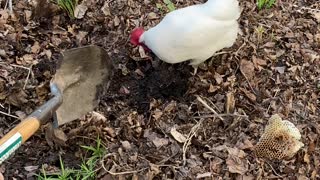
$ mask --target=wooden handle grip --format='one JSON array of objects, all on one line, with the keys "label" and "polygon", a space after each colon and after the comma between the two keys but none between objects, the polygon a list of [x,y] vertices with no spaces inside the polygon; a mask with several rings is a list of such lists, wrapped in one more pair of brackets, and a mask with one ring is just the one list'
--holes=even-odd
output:
[{"label": "wooden handle grip", "polygon": [[14,135],[18,132],[21,135],[22,139],[22,143],[23,143],[28,139],[39,129],[40,125],[40,121],[37,119],[33,117],[28,117],[28,118],[24,120],[20,123],[13,129],[9,132],[3,137],[0,140],[0,146],[3,144]]},{"label": "wooden handle grip", "polygon": [[8,133],[3,137],[0,140],[0,165],[13,153],[28,139],[39,129],[40,125],[40,120],[37,119],[33,117],[28,117],[28,118],[24,120]]}]

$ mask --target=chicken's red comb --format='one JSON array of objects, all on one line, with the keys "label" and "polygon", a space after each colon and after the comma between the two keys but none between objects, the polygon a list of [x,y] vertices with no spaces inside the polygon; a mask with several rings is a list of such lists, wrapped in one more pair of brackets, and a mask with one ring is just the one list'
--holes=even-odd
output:
[{"label": "chicken's red comb", "polygon": [[140,44],[139,40],[141,35],[144,33],[144,29],[140,27],[139,28],[135,28],[131,33],[130,38],[130,42],[135,45],[139,45]]}]

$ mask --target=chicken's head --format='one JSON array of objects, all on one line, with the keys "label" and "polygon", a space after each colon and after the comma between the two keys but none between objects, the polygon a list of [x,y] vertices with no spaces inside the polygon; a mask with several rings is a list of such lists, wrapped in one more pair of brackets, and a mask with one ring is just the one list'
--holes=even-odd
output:
[{"label": "chicken's head", "polygon": [[130,39],[130,41],[133,45],[138,46],[140,45],[141,46],[145,49],[143,50],[150,51],[150,49],[143,43],[142,43],[139,41],[141,36],[144,32],[144,29],[142,28],[137,28],[135,29],[131,32]]}]

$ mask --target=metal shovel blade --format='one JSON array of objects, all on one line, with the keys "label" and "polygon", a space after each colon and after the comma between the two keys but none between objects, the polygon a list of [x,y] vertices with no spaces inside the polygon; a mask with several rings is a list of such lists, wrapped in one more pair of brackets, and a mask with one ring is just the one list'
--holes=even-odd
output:
[{"label": "metal shovel blade", "polygon": [[92,45],[73,49],[69,49],[62,53],[63,57],[62,61],[52,81],[57,84],[63,95],[63,102],[56,112],[56,118],[59,126],[61,125],[79,118],[91,111],[93,111],[98,104],[97,96],[98,92],[102,90],[103,86],[108,87],[109,81],[112,75],[113,65],[106,51],[97,46]]}]

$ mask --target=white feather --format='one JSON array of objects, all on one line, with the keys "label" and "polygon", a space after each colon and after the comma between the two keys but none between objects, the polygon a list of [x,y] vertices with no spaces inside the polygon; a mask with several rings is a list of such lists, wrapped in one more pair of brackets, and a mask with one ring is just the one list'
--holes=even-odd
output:
[{"label": "white feather", "polygon": [[169,12],[158,25],[144,32],[140,38],[140,42],[142,42],[158,56],[162,60],[168,63],[177,63],[190,60],[192,65],[197,65],[209,58],[216,52],[226,47],[232,46],[236,39],[239,29],[237,20],[240,15],[240,9],[237,0],[208,0],[205,4],[195,5]]}]

